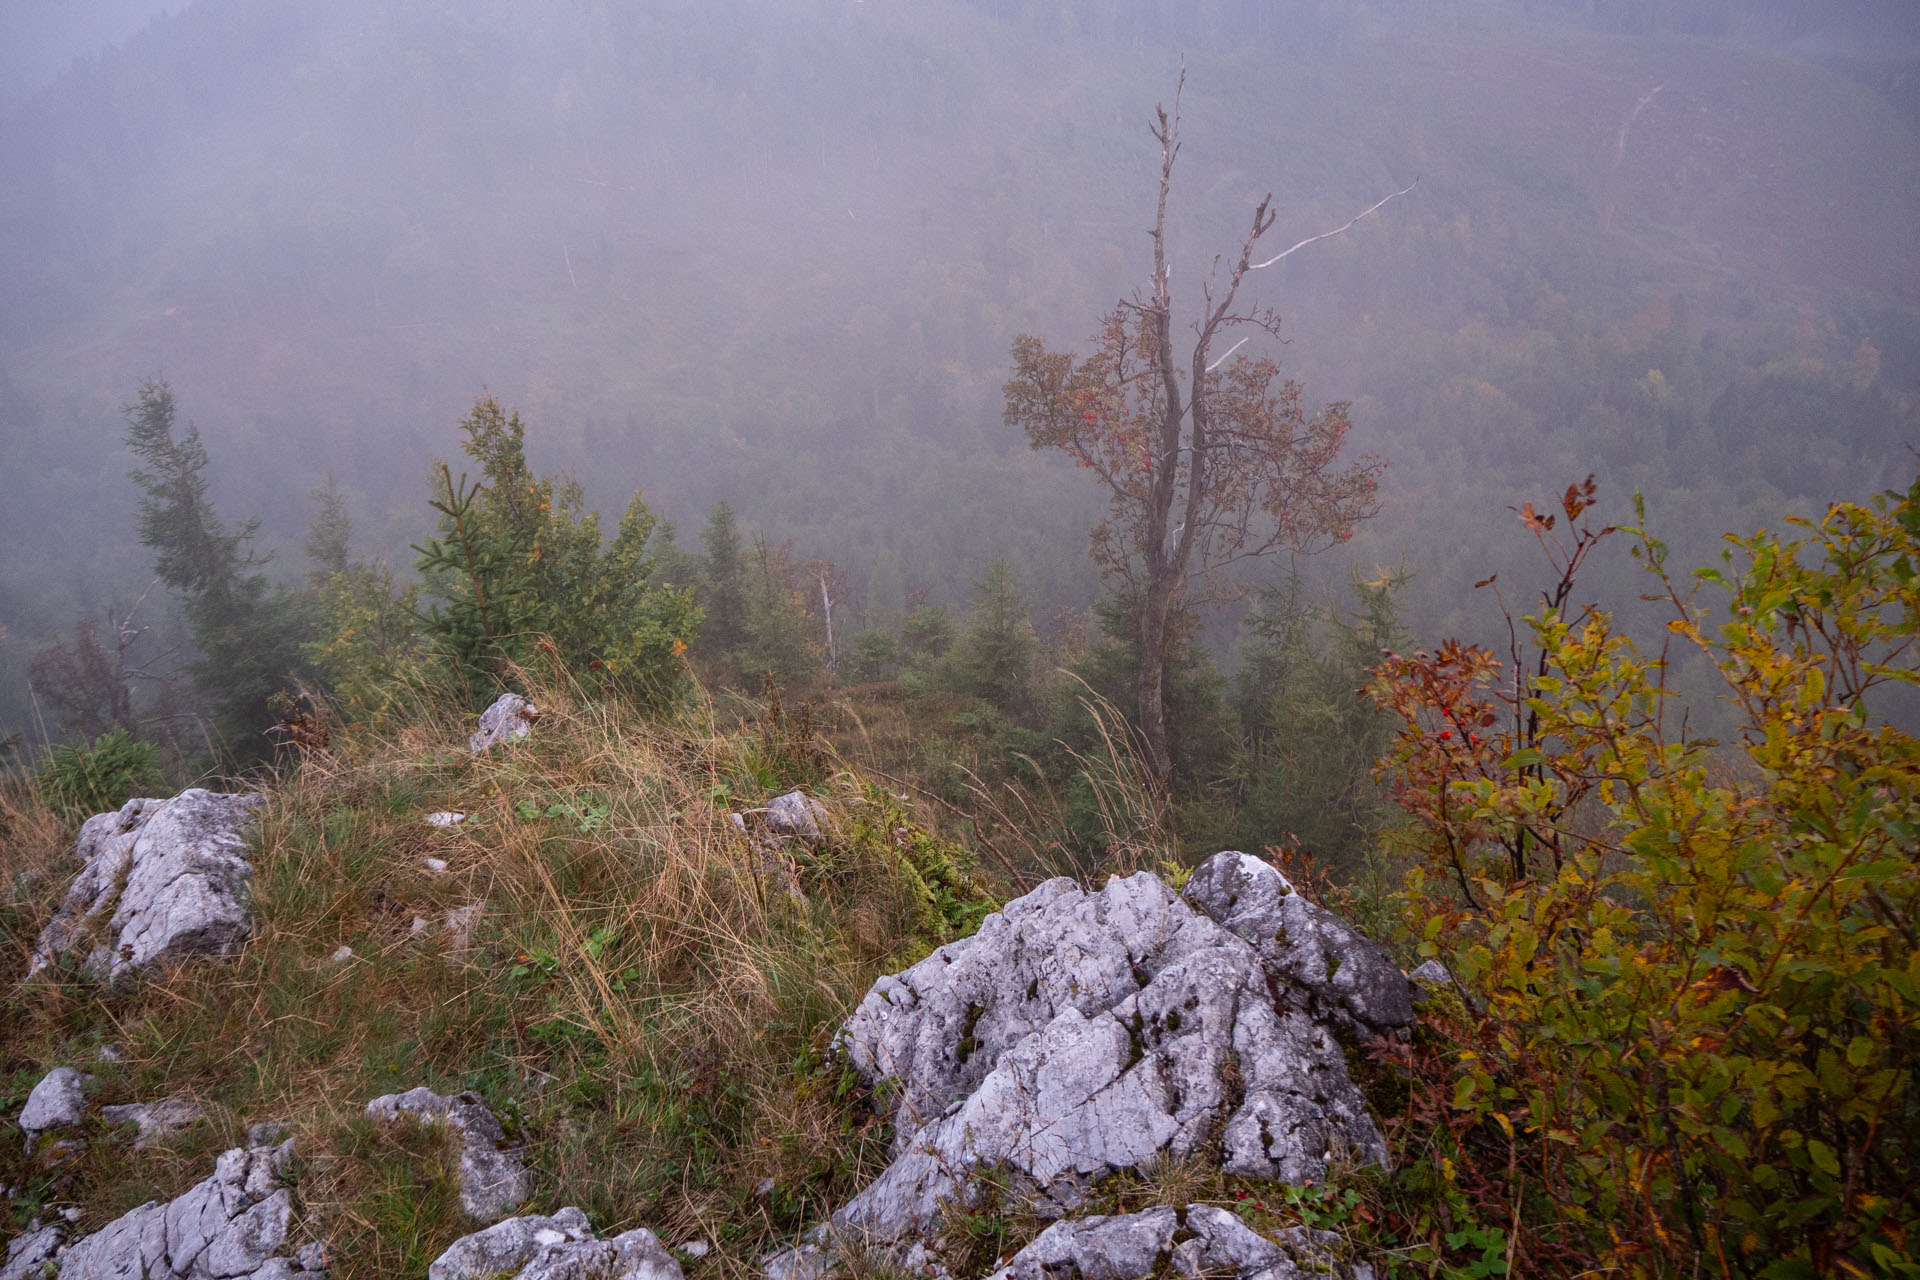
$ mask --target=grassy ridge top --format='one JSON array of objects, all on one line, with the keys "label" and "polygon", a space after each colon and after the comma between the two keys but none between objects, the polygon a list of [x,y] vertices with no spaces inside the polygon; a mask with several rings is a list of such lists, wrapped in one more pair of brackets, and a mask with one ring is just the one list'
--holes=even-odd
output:
[{"label": "grassy ridge top", "polygon": [[[79,1165],[48,1173],[8,1144],[0,1182],[27,1188],[13,1209],[22,1222],[45,1206],[78,1205],[84,1232],[151,1198],[171,1197],[205,1176],[214,1156],[263,1119],[287,1122],[305,1157],[306,1230],[329,1244],[333,1276],[413,1276],[472,1225],[461,1218],[453,1155],[434,1132],[374,1127],[360,1113],[372,1097],[418,1086],[479,1092],[528,1146],[537,1197],[528,1212],[580,1204],[603,1233],[646,1225],[671,1244],[703,1239],[715,1249],[691,1274],[734,1277],[854,1191],[882,1165],[885,1135],[857,1081],[824,1059],[829,1038],[872,981],[978,921],[995,897],[964,851],[921,826],[896,796],[825,760],[807,739],[693,719],[663,728],[549,688],[534,691],[543,716],[532,739],[476,757],[464,750],[464,719],[430,712],[379,738],[361,737],[287,764],[262,783],[269,802],[254,842],[253,936],[234,960],[184,964],[120,994],[64,977],[19,985],[5,1005],[1,1085],[10,1115],[48,1068],[73,1064],[96,1075],[95,1103],[186,1097],[205,1106],[209,1122],[150,1152],[96,1130]],[[27,798],[8,809],[0,843],[9,889],[0,917],[10,984],[19,982],[34,935],[71,878],[73,826]],[[831,815],[818,847],[751,840],[729,818],[799,783],[820,795]],[[464,811],[464,823],[436,829],[426,814]],[[479,903],[465,935],[446,914]],[[122,1045],[124,1062],[95,1062],[106,1042]]]}]

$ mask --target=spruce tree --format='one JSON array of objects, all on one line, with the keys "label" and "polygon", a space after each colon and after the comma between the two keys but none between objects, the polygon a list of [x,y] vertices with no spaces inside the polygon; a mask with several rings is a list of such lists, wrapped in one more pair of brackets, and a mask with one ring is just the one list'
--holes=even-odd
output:
[{"label": "spruce tree", "polygon": [[746,640],[748,611],[745,555],[735,516],[723,500],[710,509],[701,537],[705,551],[700,598],[705,616],[700,637],[703,648],[710,657],[730,661],[736,657]]},{"label": "spruce tree", "polygon": [[262,754],[261,732],[273,719],[268,700],[301,677],[300,640],[305,620],[301,600],[275,587],[259,570],[270,557],[257,554],[250,547],[258,522],[250,521],[229,532],[213,510],[201,475],[209,459],[193,425],[176,438],[174,398],[166,381],[157,379],[142,384],[136,403],[128,407],[128,444],[143,465],[131,477],[143,492],[139,524],[142,543],[156,551],[155,572],[179,598],[199,652],[189,670],[197,690],[211,706],[213,724],[224,748],[244,760]]},{"label": "spruce tree", "polygon": [[1030,702],[1032,668],[1035,645],[1027,604],[1013,580],[1010,567],[1003,558],[992,561],[978,587],[980,597],[964,635],[948,659],[948,682],[956,691],[988,701],[1003,711],[1018,713]]},{"label": "spruce tree", "polygon": [[483,396],[462,422],[464,452],[483,466],[482,482],[455,479],[445,463],[436,464],[434,508],[441,513],[438,535],[415,547],[426,590],[434,602],[423,620],[428,637],[475,704],[490,700],[514,665],[529,665],[542,650],[576,673],[593,672],[606,685],[645,705],[660,705],[680,695],[685,680],[679,658],[700,621],[689,590],[662,586],[648,545],[657,522],[638,492],[633,495],[611,542],[603,544],[598,514],[586,511],[583,489],[576,481],[534,476],[525,459],[523,423],[490,396]]}]

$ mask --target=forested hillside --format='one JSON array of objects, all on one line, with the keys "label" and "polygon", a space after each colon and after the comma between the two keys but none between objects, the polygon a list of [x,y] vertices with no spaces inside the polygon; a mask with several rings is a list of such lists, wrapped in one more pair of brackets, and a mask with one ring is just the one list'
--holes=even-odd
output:
[{"label": "forested hillside", "polygon": [[1601,20],[1570,4],[1065,6],[1037,17],[1022,6],[813,2],[734,11],[702,5],[289,5],[200,0],[67,72],[4,116],[0,205],[0,463],[19,481],[0,515],[5,724],[26,728],[25,658],[51,635],[145,589],[120,412],[145,376],[164,375],[207,443],[212,499],[233,520],[257,516],[288,580],[321,474],[338,477],[360,554],[411,562],[428,459],[453,452],[453,425],[483,386],[526,415],[538,466],[576,474],[603,509],[636,487],[684,529],[722,498],[752,527],[845,571],[853,616],[898,617],[916,599],[958,600],[989,558],[1003,555],[1039,612],[1087,606],[1097,588],[1083,551],[1098,496],[1000,423],[1013,335],[1079,344],[1113,301],[1143,287],[1154,158],[1144,123],[1187,61],[1187,148],[1170,212],[1176,289],[1197,290],[1210,259],[1236,244],[1254,200],[1271,188],[1285,242],[1329,229],[1418,176],[1420,188],[1342,237],[1296,255],[1260,283],[1291,337],[1276,353],[1312,401],[1353,400],[1351,449],[1386,457],[1385,509],[1350,546],[1358,566],[1402,561],[1416,574],[1404,600],[1422,625],[1460,626],[1465,586],[1500,567],[1510,504],[1593,472],[1616,498],[1643,489],[1655,525],[1699,559],[1715,534],[1897,481],[1916,437],[1920,339],[1920,125],[1900,106],[1912,41],[1881,10],[1709,5]]},{"label": "forested hillside", "polygon": [[1387,1279],[1920,1275],[1920,937],[1920,24],[1909,0],[797,0],[727,6],[684,0],[114,0],[64,22],[51,0],[21,0],[0,32],[0,767],[0,1280],[94,1274],[671,1280],[1320,1274]]}]

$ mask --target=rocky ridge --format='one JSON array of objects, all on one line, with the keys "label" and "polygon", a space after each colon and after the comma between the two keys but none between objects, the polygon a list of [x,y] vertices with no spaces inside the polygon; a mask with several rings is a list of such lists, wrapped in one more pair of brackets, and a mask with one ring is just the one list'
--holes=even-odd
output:
[{"label": "rocky ridge", "polygon": [[[1271,865],[1228,851],[1196,868],[1180,893],[1149,872],[1113,879],[1096,891],[1053,879],[987,917],[977,932],[874,984],[836,1039],[836,1050],[874,1086],[893,1122],[892,1162],[799,1246],[763,1261],[769,1280],[836,1276],[845,1247],[919,1275],[947,1277],[950,1220],[1002,1196],[1055,1223],[999,1265],[991,1280],[1113,1280],[1164,1274],[1282,1280],[1301,1274],[1346,1274],[1320,1237],[1303,1229],[1263,1237],[1228,1209],[1196,1203],[1116,1215],[1089,1213],[1106,1178],[1197,1157],[1232,1175],[1288,1183],[1320,1182],[1348,1165],[1384,1162],[1386,1146],[1346,1068],[1341,1042],[1403,1034],[1413,1018],[1412,985],[1378,946],[1298,893]],[[82,975],[119,983],[152,963],[233,951],[249,936],[247,832],[262,798],[190,790],[170,800],[138,800],[86,823],[77,846],[84,866],[33,953],[34,972],[78,955]],[[151,1202],[74,1241],[67,1220],[35,1223],[10,1243],[0,1278],[141,1276],[147,1280],[261,1280],[324,1275],[322,1245],[291,1246],[298,1161],[273,1126],[257,1126],[247,1145],[222,1154],[212,1176],[169,1203]],[[520,1148],[478,1094],[439,1095],[424,1087],[372,1100],[366,1114],[385,1123],[409,1114],[459,1135],[462,1208],[485,1227],[452,1244],[429,1269],[430,1280],[512,1276],[519,1280],[678,1280],[681,1266],[649,1230],[599,1240],[579,1208],[502,1219],[538,1194]],[[62,1066],[35,1087],[17,1121],[38,1158],[59,1159],[89,1113],[89,1075]],[[797,792],[758,814],[770,839],[815,843],[832,814]],[[103,1118],[138,1127],[137,1147],[200,1118],[186,1101],[172,1099],[100,1110]],[[493,733],[476,735],[475,752],[530,731],[538,714],[501,701]]]}]

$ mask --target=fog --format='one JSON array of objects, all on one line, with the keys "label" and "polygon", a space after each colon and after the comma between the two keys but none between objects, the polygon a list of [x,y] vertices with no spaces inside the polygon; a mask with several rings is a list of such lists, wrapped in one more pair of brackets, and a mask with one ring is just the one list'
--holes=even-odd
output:
[{"label": "fog", "polygon": [[12,106],[42,90],[75,61],[95,55],[134,36],[155,19],[181,8],[179,0],[97,0],[81,6],[57,0],[9,0],[0,7],[0,30],[6,37],[0,44],[0,101]]},{"label": "fog", "polygon": [[[1597,5],[1566,0],[1201,0],[1197,3],[795,0],[775,4],[212,0],[76,5],[11,0],[0,24],[0,462],[14,482],[0,521],[0,727],[27,728],[26,655],[76,621],[148,588],[121,412],[145,378],[163,375],[207,445],[213,500],[232,523],[254,518],[290,581],[320,477],[337,476],[355,521],[354,553],[405,568],[426,531],[428,461],[457,455],[455,424],[484,387],[524,414],[535,466],[579,475],[596,507],[617,512],[636,487],[689,538],[712,502],[728,500],[747,526],[844,566],[862,611],[964,596],[989,558],[1007,556],[1037,613],[1085,608],[1100,588],[1085,551],[1102,495],[1001,424],[1009,344],[1022,331],[1071,347],[1145,283],[1157,157],[1145,126],[1186,65],[1185,135],[1170,212],[1177,300],[1191,312],[1215,255],[1236,250],[1255,201],[1273,192],[1281,245],[1328,230],[1419,177],[1416,191],[1263,278],[1258,299],[1286,316],[1288,341],[1270,349],[1313,402],[1352,401],[1354,448],[1388,460],[1386,510],[1319,575],[1406,561],[1413,623],[1425,634],[1476,627],[1472,581],[1532,565],[1508,508],[1593,473],[1618,516],[1636,489],[1684,560],[1711,556],[1719,532],[1766,525],[1911,479],[1920,424],[1920,18],[1893,0]],[[1624,563],[1596,581],[1637,590]]]}]

